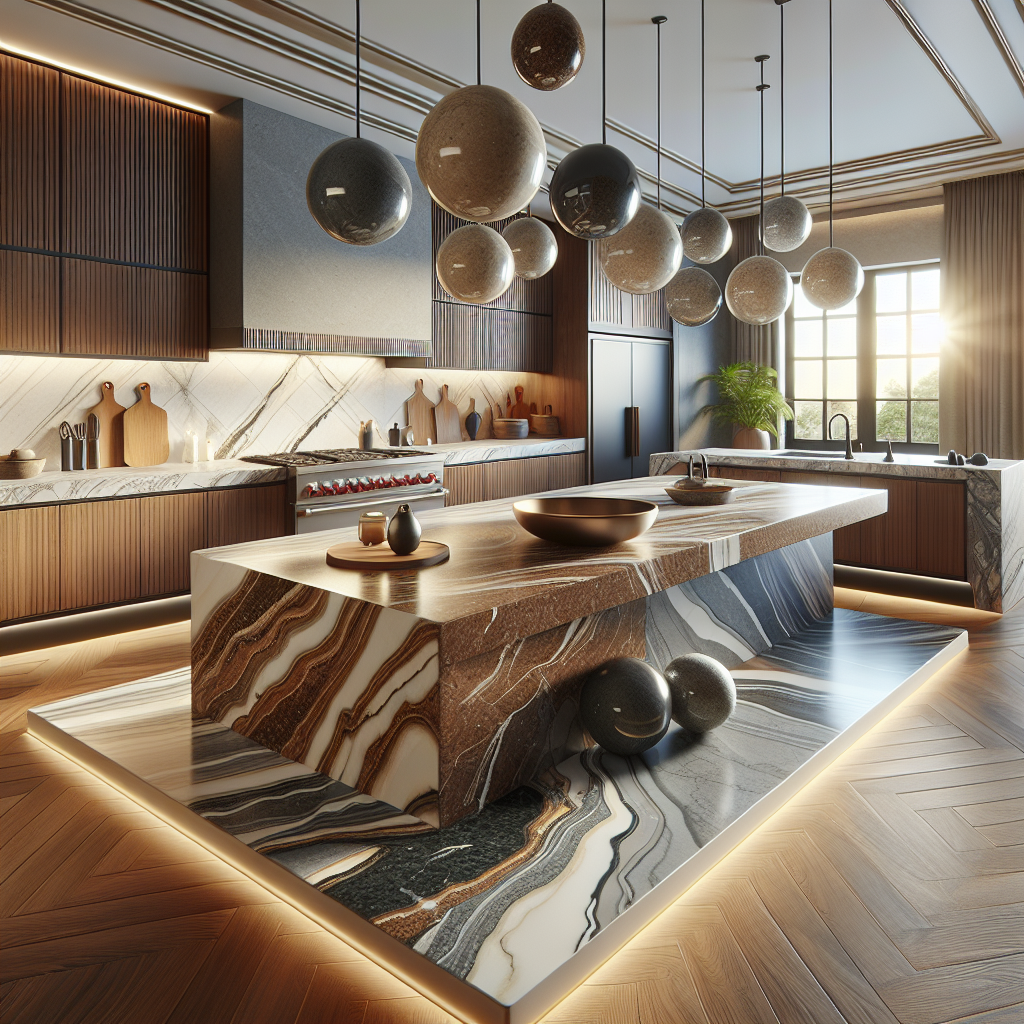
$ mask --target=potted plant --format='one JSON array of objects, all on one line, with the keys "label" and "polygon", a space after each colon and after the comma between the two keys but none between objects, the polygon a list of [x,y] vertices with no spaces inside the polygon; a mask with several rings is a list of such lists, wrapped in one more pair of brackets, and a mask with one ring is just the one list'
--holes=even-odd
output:
[{"label": "potted plant", "polygon": [[773,368],[759,365],[752,362],[741,362],[722,367],[715,373],[702,376],[697,383],[710,381],[718,385],[719,403],[705,406],[701,412],[710,412],[716,420],[734,424],[733,448],[770,449],[769,434],[778,439],[778,421],[780,416],[788,420],[793,419],[793,413],[777,388],[777,373]]}]

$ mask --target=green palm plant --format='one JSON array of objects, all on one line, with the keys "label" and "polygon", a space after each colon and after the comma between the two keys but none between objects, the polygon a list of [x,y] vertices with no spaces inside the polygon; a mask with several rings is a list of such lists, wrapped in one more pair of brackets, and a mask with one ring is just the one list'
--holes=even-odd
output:
[{"label": "green palm plant", "polygon": [[712,414],[715,420],[737,424],[742,427],[766,431],[778,439],[778,420],[780,415],[787,420],[793,419],[793,413],[778,389],[776,370],[750,362],[742,362],[720,367],[717,372],[700,377],[697,383],[712,382],[718,386],[719,403],[706,405],[700,412]]}]

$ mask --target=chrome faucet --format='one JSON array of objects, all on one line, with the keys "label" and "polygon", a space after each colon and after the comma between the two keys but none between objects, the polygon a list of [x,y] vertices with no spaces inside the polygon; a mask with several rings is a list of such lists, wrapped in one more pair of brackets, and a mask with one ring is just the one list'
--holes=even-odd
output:
[{"label": "chrome faucet", "polygon": [[846,414],[840,413],[836,413],[828,420],[828,438],[832,441],[832,424],[836,418],[842,418],[845,424],[846,434],[845,433],[846,449],[845,460],[854,460],[851,441],[850,428],[850,421]]}]

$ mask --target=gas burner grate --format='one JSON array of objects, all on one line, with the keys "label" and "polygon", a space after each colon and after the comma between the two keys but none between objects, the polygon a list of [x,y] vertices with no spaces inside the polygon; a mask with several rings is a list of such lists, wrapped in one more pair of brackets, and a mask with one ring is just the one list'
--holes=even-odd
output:
[{"label": "gas burner grate", "polygon": [[289,452],[260,456],[245,456],[242,460],[258,464],[300,468],[314,467],[324,465],[378,461],[423,456],[432,453],[410,448],[404,448],[400,450],[371,450],[349,449],[321,450],[309,452]]}]

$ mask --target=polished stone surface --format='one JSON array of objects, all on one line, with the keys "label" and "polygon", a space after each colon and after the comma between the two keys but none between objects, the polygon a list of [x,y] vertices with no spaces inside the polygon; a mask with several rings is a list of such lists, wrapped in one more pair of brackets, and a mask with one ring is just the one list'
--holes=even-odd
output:
[{"label": "polished stone surface", "polygon": [[557,258],[557,242],[552,231],[539,217],[520,217],[510,222],[502,231],[502,235],[508,243],[513,253],[516,276],[529,280],[544,276],[552,269]]},{"label": "polished stone surface", "polygon": [[719,284],[709,272],[698,266],[688,266],[679,270],[665,287],[665,299],[668,312],[672,319],[683,326],[700,326],[711,321],[720,310],[723,298]]},{"label": "polished stone surface", "polygon": [[474,304],[484,304],[501,296],[510,286],[515,274],[515,259],[508,242],[495,230],[483,224],[468,224],[453,230],[439,246],[436,261],[437,278],[443,289],[456,300]]},{"label": "polished stone surface", "polygon": [[590,737],[606,752],[626,756],[639,754],[653,746],[665,735],[671,721],[671,697],[665,678],[646,662],[638,658],[620,657],[604,663],[586,677],[579,695],[580,718]]},{"label": "polished stone surface", "polygon": [[668,215],[650,204],[642,202],[629,224],[612,236],[598,240],[597,255],[604,274],[611,283],[621,290],[633,294],[646,295],[665,287],[678,271],[682,258],[682,242],[677,225]]},{"label": "polished stone surface", "polygon": [[692,733],[703,734],[723,724],[735,709],[736,697],[735,684],[724,665],[706,654],[692,653],[675,658],[666,666],[665,675],[671,694],[672,719]]},{"label": "polished stone surface", "polygon": [[717,262],[728,252],[732,244],[733,235],[728,219],[717,210],[707,207],[701,207],[686,216],[681,227],[681,233],[685,257],[697,264],[707,264]]},{"label": "polished stone surface", "polygon": [[556,3],[543,3],[531,9],[521,18],[512,36],[511,45],[512,64],[517,74],[528,86],[543,91],[553,91],[571,82],[580,70],[585,56],[585,40],[579,23],[569,10]]},{"label": "polished stone surface", "polygon": [[623,229],[634,216],[640,204],[642,196],[638,172],[629,157],[613,146],[595,143],[582,146],[566,155],[559,163],[552,176],[549,189],[550,206],[554,217],[565,230],[576,237],[593,240],[610,236]]},{"label": "polished stone surface", "polygon": [[819,309],[836,310],[848,305],[862,290],[864,283],[864,272],[856,258],[846,250],[836,247],[828,247],[820,250],[809,258],[801,273],[800,286],[807,301]]},{"label": "polished stone surface", "polygon": [[725,300],[729,310],[736,319],[750,325],[763,325],[773,322],[783,315],[792,301],[793,287],[788,271],[775,259],[766,255],[755,255],[744,260],[733,269],[728,278],[725,291]]}]

